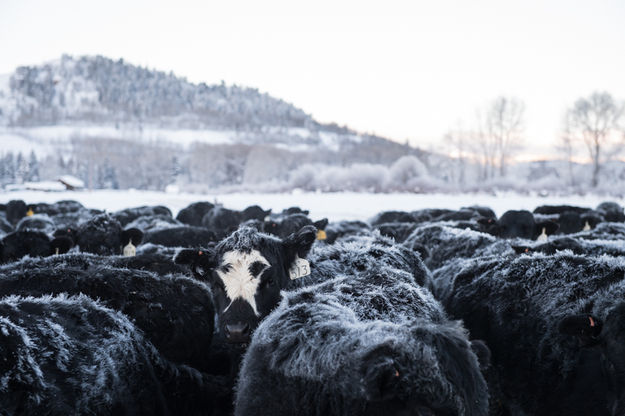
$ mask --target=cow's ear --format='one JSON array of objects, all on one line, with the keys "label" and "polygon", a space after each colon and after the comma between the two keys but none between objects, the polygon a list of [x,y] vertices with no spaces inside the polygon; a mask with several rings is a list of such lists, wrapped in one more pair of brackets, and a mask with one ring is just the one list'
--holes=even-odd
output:
[{"label": "cow's ear", "polygon": [[548,220],[547,221],[543,221],[536,223],[536,229],[540,235],[541,232],[544,227],[547,235],[551,235],[555,233],[559,228],[559,226],[556,222]]},{"label": "cow's ear", "polygon": [[61,236],[53,239],[50,244],[52,250],[52,254],[64,254],[68,252],[74,245],[73,240],[68,236]]},{"label": "cow's ear", "polygon": [[286,266],[290,267],[297,257],[304,259],[308,254],[317,236],[317,231],[315,227],[311,225],[309,225],[302,228],[298,231],[290,235],[283,240],[283,246],[285,253]]},{"label": "cow's ear", "polygon": [[591,228],[595,228],[601,221],[601,218],[596,215],[590,214],[585,214],[581,216],[582,222],[588,222],[588,224]]},{"label": "cow's ear", "polygon": [[329,222],[327,218],[324,218],[313,223],[313,224],[317,229],[318,230],[324,230],[328,224],[328,222]]},{"label": "cow's ear", "polygon": [[496,221],[494,218],[488,218],[482,217],[477,220],[478,224],[486,226],[493,225],[497,222]]},{"label": "cow's ear", "polygon": [[174,263],[188,266],[196,279],[204,280],[209,276],[211,271],[216,267],[215,255],[213,249],[204,249],[201,248],[197,249],[184,249],[179,251],[174,257]]},{"label": "cow's ear", "polygon": [[516,254],[524,254],[529,253],[531,252],[531,248],[529,246],[521,245],[511,245],[512,249],[514,250]]},{"label": "cow's ear", "polygon": [[128,242],[132,242],[133,246],[137,246],[142,243],[141,242],[143,238],[143,232],[140,230],[136,228],[130,228],[128,229],[123,231],[122,234],[122,240],[124,243]]},{"label": "cow's ear", "polygon": [[598,339],[602,329],[603,325],[600,319],[590,314],[582,314],[580,315],[571,315],[566,317],[561,320],[558,326],[558,330],[562,334],[578,337],[584,346],[595,343]]}]

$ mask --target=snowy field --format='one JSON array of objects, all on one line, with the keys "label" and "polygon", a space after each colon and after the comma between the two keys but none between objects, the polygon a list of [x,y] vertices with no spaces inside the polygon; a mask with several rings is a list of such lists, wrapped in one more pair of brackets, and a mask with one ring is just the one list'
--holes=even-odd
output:
[{"label": "snowy field", "polygon": [[393,210],[401,210],[410,211],[425,208],[439,208],[458,209],[464,206],[475,205],[490,206],[498,216],[508,210],[519,209],[533,210],[537,206],[566,204],[594,208],[603,201],[610,200],[625,206],[625,200],[594,196],[548,197],[530,196],[514,194],[489,195],[483,194],[404,194],[336,193],[310,193],[296,192],[284,194],[238,193],[217,195],[213,194],[184,194],[129,190],[121,191],[99,190],[100,191],[64,192],[20,191],[0,193],[0,203],[5,203],[13,199],[21,199],[29,203],[45,202],[49,203],[67,199],[77,200],[87,207],[112,211],[145,205],[164,205],[171,209],[174,215],[190,203],[202,200],[221,203],[228,208],[240,210],[250,205],[256,204],[266,209],[271,208],[275,213],[293,205],[310,210],[310,215],[314,220],[326,217],[331,221],[344,220],[367,220],[380,211]]}]

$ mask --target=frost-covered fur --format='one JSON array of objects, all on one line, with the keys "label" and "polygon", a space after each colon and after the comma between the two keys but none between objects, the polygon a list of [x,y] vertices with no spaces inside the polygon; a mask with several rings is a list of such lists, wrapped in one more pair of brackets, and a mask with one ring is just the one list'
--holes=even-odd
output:
[{"label": "frost-covered fur", "polygon": [[136,228],[141,230],[145,232],[152,230],[163,229],[167,229],[182,226],[182,223],[169,216],[161,214],[156,215],[147,215],[141,216],[128,223],[124,228],[127,229],[132,228]]},{"label": "frost-covered fur", "polygon": [[154,348],[123,314],[109,309],[85,296],[69,297],[61,295],[57,297],[44,296],[39,298],[11,296],[0,299],[0,406],[2,414],[13,415],[31,414],[60,415],[78,414],[103,415],[121,414],[130,415],[153,414],[165,415],[188,414],[208,414],[222,392],[217,379],[209,377],[187,367],[173,365],[162,358]]},{"label": "frost-covered fur", "polygon": [[36,214],[34,215],[25,217],[20,220],[16,226],[16,231],[24,231],[28,230],[35,231],[40,231],[49,235],[55,232],[56,226],[55,224],[49,216],[42,214]]},{"label": "frost-covered fur", "polygon": [[587,231],[583,231],[571,236],[577,238],[589,240],[593,240],[597,239],[604,240],[625,240],[625,223],[609,222],[605,222],[597,225],[597,227],[593,229]]},{"label": "frost-covered fur", "polygon": [[394,222],[396,223],[384,223],[376,225],[375,228],[383,235],[394,239],[395,242],[400,243],[410,236],[410,234],[420,225],[416,223]]},{"label": "frost-covered fur", "polygon": [[402,245],[395,244],[392,239],[382,236],[377,231],[367,236],[354,236],[341,238],[334,245],[314,245],[312,250],[308,257],[311,262],[311,267],[314,271],[313,275],[302,281],[306,284],[327,280],[344,273],[363,273],[375,265],[381,265],[406,271],[412,275],[416,284],[429,287],[430,281],[429,273],[425,268],[418,254]]},{"label": "frost-covered fur", "polygon": [[381,415],[418,414],[425,409],[443,414],[466,415],[487,415],[487,397],[486,386],[464,330],[458,322],[448,321],[440,306],[426,290],[415,285],[412,274],[381,265],[370,268],[357,276],[341,275],[327,282],[286,293],[279,307],[263,321],[255,333],[242,365],[236,396],[236,415]]},{"label": "frost-covered fur", "polygon": [[128,315],[165,357],[174,362],[187,364],[199,369],[207,369],[207,353],[210,348],[214,326],[214,311],[210,290],[204,284],[180,275],[162,276],[146,271],[116,268],[106,264],[96,256],[81,254],[70,254],[42,259],[25,259],[20,262],[0,267],[0,293],[24,296],[38,296],[63,293],[74,294],[83,293],[95,299],[99,299],[107,306]]},{"label": "frost-covered fur", "polygon": [[371,228],[369,224],[361,221],[341,221],[329,223],[326,227],[325,230],[327,237],[325,243],[332,244],[338,239],[345,236],[370,235],[372,232]]},{"label": "frost-covered fur", "polygon": [[119,221],[123,228],[128,228],[128,224],[134,221],[140,217],[148,216],[149,217],[162,216],[172,218],[172,214],[170,210],[166,207],[162,206],[143,206],[141,207],[130,208],[118,211],[112,214],[112,217]]},{"label": "frost-covered fur", "polygon": [[214,232],[207,230],[206,228],[193,226],[178,226],[178,227],[154,229],[147,232],[144,237],[144,242],[149,243],[156,244],[168,247],[206,247],[209,243],[218,241]]},{"label": "frost-covered fur", "polygon": [[[495,257],[465,261],[464,266],[447,285],[453,289],[441,292],[443,303],[454,318],[462,318],[473,336],[485,340],[492,351],[492,359],[499,373],[503,391],[512,407],[517,407],[527,414],[540,415],[597,415],[622,414],[625,408],[623,400],[625,366],[622,359],[625,353],[622,341],[625,337],[623,325],[625,292],[625,259],[606,256],[592,257],[574,255],[569,252],[562,252],[549,256],[539,254],[502,258]],[[580,339],[558,332],[564,318],[579,315],[589,330],[601,330],[601,321],[604,329],[597,338],[589,337],[587,332],[580,331]],[[595,316],[593,320],[588,320],[587,315]],[[614,414],[611,409],[619,409]]]},{"label": "frost-covered fur", "polygon": [[117,220],[108,214],[101,214],[93,217],[88,221],[84,223],[78,228],[76,244],[78,245],[81,251],[95,254],[108,255],[121,254],[121,243],[122,226]]},{"label": "frost-covered fur", "polygon": [[554,254],[559,251],[569,250],[575,254],[581,255],[596,256],[606,255],[615,256],[625,256],[625,240],[617,239],[604,240],[600,239],[590,239],[574,238],[574,236],[564,236],[560,237],[552,237],[547,242],[537,243],[527,243],[519,245],[513,245],[514,250],[519,254],[536,252],[540,252],[546,254]]},{"label": "frost-covered fur", "polygon": [[5,263],[18,260],[27,255],[34,257],[43,257],[52,255],[54,253],[49,236],[40,231],[25,230],[27,231],[15,231],[3,237],[0,243],[0,263]]},{"label": "frost-covered fur", "polygon": [[488,234],[467,229],[461,229],[449,226],[445,223],[436,223],[419,226],[406,240],[404,246],[425,254],[423,261],[430,270],[435,270],[443,266],[446,262],[456,260],[460,258],[468,258],[494,254],[509,254],[513,252],[508,242],[497,238]]}]

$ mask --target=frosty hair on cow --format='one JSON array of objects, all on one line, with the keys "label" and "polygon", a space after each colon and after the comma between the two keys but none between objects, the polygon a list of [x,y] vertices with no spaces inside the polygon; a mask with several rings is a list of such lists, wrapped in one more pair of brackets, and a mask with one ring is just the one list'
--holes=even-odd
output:
[{"label": "frosty hair on cow", "polygon": [[190,265],[195,276],[207,281],[212,290],[219,322],[219,331],[226,341],[234,343],[247,343],[252,332],[261,320],[273,310],[280,300],[280,291],[290,286],[293,279],[297,279],[310,273],[308,262],[304,260],[316,238],[317,229],[313,226],[307,226],[283,239],[263,233],[252,227],[242,227],[218,243],[214,248],[202,250],[190,249],[180,251],[174,259],[176,263]]}]

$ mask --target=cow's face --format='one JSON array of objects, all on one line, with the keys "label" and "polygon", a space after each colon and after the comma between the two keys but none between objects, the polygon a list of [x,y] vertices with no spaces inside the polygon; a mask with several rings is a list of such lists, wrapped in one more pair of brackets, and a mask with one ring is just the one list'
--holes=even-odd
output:
[{"label": "cow's face", "polygon": [[316,228],[308,226],[282,240],[247,227],[241,228],[218,244],[212,254],[209,270],[204,270],[204,275],[212,290],[219,323],[219,330],[227,342],[235,343],[248,343],[253,330],[258,326],[261,319],[268,315],[280,300],[280,291],[290,283],[289,271],[298,259],[303,259],[308,253],[316,237]]}]

